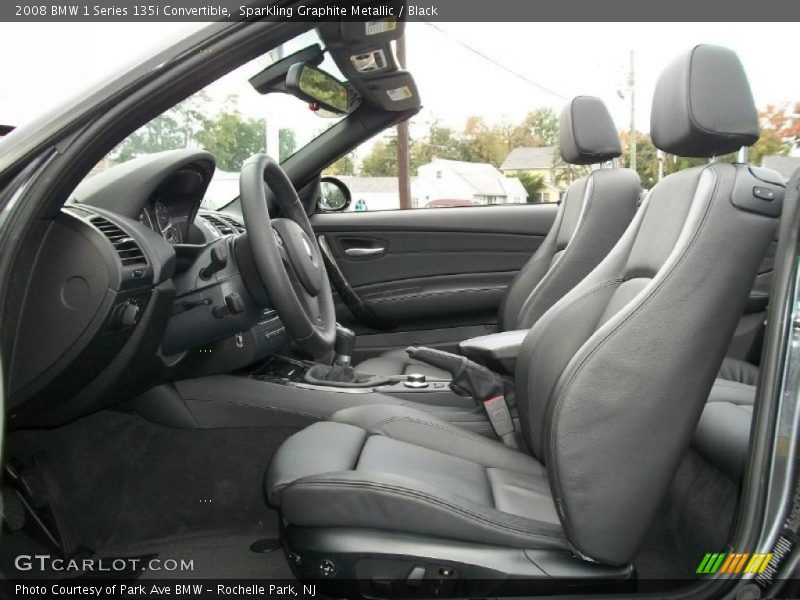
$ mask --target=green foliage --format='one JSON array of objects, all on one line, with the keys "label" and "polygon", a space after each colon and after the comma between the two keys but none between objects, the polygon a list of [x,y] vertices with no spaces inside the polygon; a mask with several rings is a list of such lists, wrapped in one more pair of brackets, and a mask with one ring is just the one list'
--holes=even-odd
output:
[{"label": "green foliage", "polygon": [[[435,159],[443,159],[474,162],[486,162],[498,168],[514,147],[529,146],[555,145],[558,138],[558,118],[551,108],[538,108],[527,115],[521,123],[504,122],[492,125],[488,124],[480,117],[470,116],[461,132],[443,125],[437,120],[429,124],[425,135],[410,142],[410,167],[412,172]],[[370,151],[363,159],[360,168],[360,174],[364,176],[396,176],[397,154],[397,136],[375,142]],[[333,171],[340,171],[342,166],[332,167]]]},{"label": "green foliage", "polygon": [[[657,150],[648,135],[638,131],[636,132],[637,152],[637,172],[639,175],[644,189],[650,189],[658,182],[658,163]],[[623,132],[621,136],[622,139],[623,151],[621,158],[621,165],[626,168],[630,168],[630,143],[631,137],[629,132]]]},{"label": "green foliage", "polygon": [[762,132],[760,139],[750,148],[749,157],[749,162],[755,165],[760,165],[765,156],[774,155],[787,155],[791,149],[792,144],[773,131],[766,130]]},{"label": "green foliage", "polygon": [[352,176],[356,174],[356,166],[354,153],[350,152],[342,157],[325,169],[323,173],[324,175],[337,176]]},{"label": "green foliage", "polygon": [[151,121],[124,140],[112,153],[113,158],[120,162],[125,161],[140,155],[189,147],[203,124],[204,119],[203,114],[210,99],[206,93],[201,91]]},{"label": "green foliage", "polygon": [[115,160],[122,162],[140,155],[173,149],[186,148],[185,139],[179,123],[173,116],[168,113],[154,119],[144,127],[131,134],[118,148],[114,153]]},{"label": "green foliage", "polygon": [[532,133],[534,143],[530,145],[541,147],[552,146],[558,145],[559,121],[558,117],[553,109],[543,107],[535,110],[528,114],[523,123],[523,129]]},{"label": "green foliage", "polygon": [[216,157],[217,165],[221,170],[230,171],[239,171],[243,163],[252,155],[264,151],[265,124],[262,119],[249,119],[244,117],[235,109],[230,108],[209,119],[205,119],[203,123],[203,129],[197,133],[197,142]]},{"label": "green foliage", "polygon": [[363,176],[375,177],[388,176],[397,176],[397,138],[396,135],[386,140],[378,140],[373,146],[369,154],[362,159],[360,173]]},{"label": "green foliage", "polygon": [[521,171],[517,176],[526,191],[528,204],[536,202],[536,193],[540,192],[545,186],[544,176]]},{"label": "green foliage", "polygon": [[294,131],[290,129],[279,129],[279,162],[283,162],[287,158],[293,154],[297,149],[296,137]]},{"label": "green foliage", "polygon": [[411,171],[415,172],[418,167],[431,161],[436,158],[463,161],[468,159],[466,146],[463,139],[451,128],[441,125],[437,120],[430,124],[426,138],[412,141],[410,149],[410,163]]},{"label": "green foliage", "polygon": [[[138,156],[162,151],[200,146],[214,155],[221,170],[238,171],[245,160],[255,153],[264,152],[265,144],[265,120],[244,117],[238,109],[236,96],[230,96],[220,110],[211,108],[211,100],[205,92],[200,92],[157,117],[128,137],[111,155],[114,160],[121,162]],[[283,160],[295,152],[297,145],[294,130],[282,128],[279,132],[279,161]]]}]

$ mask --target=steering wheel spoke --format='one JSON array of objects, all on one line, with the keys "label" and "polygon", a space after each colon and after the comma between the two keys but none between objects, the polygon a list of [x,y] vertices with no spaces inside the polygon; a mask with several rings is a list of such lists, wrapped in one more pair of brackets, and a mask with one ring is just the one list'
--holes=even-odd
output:
[{"label": "steering wheel spoke", "polygon": [[[263,154],[252,156],[243,166],[240,177],[240,191],[243,215],[254,260],[261,282],[289,334],[300,347],[314,357],[320,357],[331,352],[335,338],[335,313],[330,285],[318,245],[304,209],[290,180],[275,160]],[[267,200],[270,192],[276,200],[283,218],[270,219]]]}]

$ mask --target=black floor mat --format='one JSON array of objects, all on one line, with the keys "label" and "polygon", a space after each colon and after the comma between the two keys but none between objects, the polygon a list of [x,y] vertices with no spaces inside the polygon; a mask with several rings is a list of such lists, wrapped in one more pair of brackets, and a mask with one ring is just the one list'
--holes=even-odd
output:
[{"label": "black floor mat", "polygon": [[64,508],[76,526],[80,544],[106,557],[154,553],[195,560],[195,577],[288,577],[288,567],[281,551],[259,554],[251,551],[249,546],[261,538],[278,538],[278,515],[265,504],[262,480],[270,458],[282,441],[296,430],[288,428],[235,428],[183,430],[158,426],[131,414],[104,411],[57,429],[13,432],[7,436],[6,456],[28,461],[38,452],[44,452],[61,492]]}]

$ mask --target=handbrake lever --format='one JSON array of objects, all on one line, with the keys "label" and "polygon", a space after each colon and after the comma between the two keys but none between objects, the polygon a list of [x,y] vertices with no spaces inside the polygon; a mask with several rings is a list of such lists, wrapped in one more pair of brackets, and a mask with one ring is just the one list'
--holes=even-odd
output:
[{"label": "handbrake lever", "polygon": [[514,435],[514,424],[505,397],[504,381],[501,376],[487,368],[465,357],[426,347],[412,347],[405,349],[410,357],[447,371],[452,375],[450,388],[457,393],[471,397],[479,404],[483,405],[495,432],[506,445],[517,448],[516,439]]}]

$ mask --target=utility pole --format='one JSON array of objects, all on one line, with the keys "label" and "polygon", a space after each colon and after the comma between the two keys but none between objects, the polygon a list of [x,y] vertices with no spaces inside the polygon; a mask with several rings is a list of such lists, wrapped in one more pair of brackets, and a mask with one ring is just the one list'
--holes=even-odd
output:
[{"label": "utility pole", "polygon": [[[409,132],[408,121],[403,121],[396,126],[397,138],[397,161],[398,185],[400,209],[408,209],[412,208],[410,188],[409,143]],[[399,65],[402,69],[406,69],[406,40],[405,35],[396,40],[396,55]]]},{"label": "utility pole", "polygon": [[630,159],[630,169],[636,172],[637,166],[637,143],[636,136],[635,113],[635,82],[634,59],[634,51],[630,50],[630,62],[628,83],[630,98]]}]

